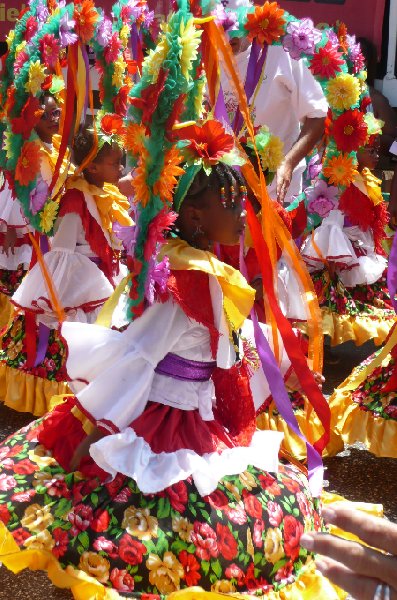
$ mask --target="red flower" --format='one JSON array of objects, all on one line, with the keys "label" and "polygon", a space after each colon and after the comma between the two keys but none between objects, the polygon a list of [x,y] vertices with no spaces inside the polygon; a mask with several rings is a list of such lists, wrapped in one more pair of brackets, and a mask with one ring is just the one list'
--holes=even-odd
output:
[{"label": "red flower", "polygon": [[279,568],[275,576],[276,581],[284,583],[284,584],[291,583],[294,581],[293,570],[293,565],[292,561],[290,561],[283,566]]},{"label": "red flower", "polygon": [[113,499],[113,501],[123,503],[127,502],[132,493],[130,489],[128,487],[124,487]]},{"label": "red flower", "polygon": [[58,41],[53,34],[45,34],[40,40],[39,44],[39,48],[41,53],[44,64],[49,67],[53,67],[56,65],[59,55],[60,50],[60,46]]},{"label": "red flower", "polygon": [[123,86],[119,91],[117,95],[113,99],[113,106],[115,113],[121,116],[121,117],[125,117],[127,113],[128,103],[129,86]]},{"label": "red flower", "polygon": [[263,520],[259,519],[258,518],[255,522],[254,527],[253,536],[253,541],[254,545],[258,548],[261,548],[263,545],[263,538],[264,524]]},{"label": "red flower", "polygon": [[308,500],[306,496],[303,492],[299,492],[296,494],[296,498],[298,502],[300,510],[304,517],[309,516],[311,513],[311,509]]},{"label": "red flower", "polygon": [[98,14],[94,5],[93,0],[83,0],[82,4],[75,7],[74,16],[76,32],[83,44],[88,44],[95,32],[95,24],[98,19]]},{"label": "red flower", "polygon": [[58,527],[53,530],[52,534],[55,541],[55,545],[52,549],[52,553],[58,558],[63,556],[67,550],[69,538],[68,532]]},{"label": "red flower", "polygon": [[118,549],[116,545],[110,540],[108,540],[102,536],[101,536],[95,540],[93,544],[94,549],[99,552],[102,551],[109,555],[109,557],[114,559],[118,557]]},{"label": "red flower", "polygon": [[127,563],[132,565],[136,565],[142,563],[143,556],[146,552],[146,547],[141,543],[135,540],[128,534],[124,534],[120,540],[119,547],[119,555],[122,560]]},{"label": "red flower", "polygon": [[228,500],[225,494],[217,489],[209,495],[203,499],[210,504],[214,509],[219,510],[228,509]]},{"label": "red flower", "polygon": [[215,531],[206,523],[200,523],[196,521],[194,524],[194,528],[189,539],[196,545],[195,553],[200,559],[208,561],[212,557],[217,557],[219,552],[217,542],[217,537]]},{"label": "red flower", "polygon": [[188,496],[186,484],[182,481],[181,481],[163,490],[168,497],[172,508],[182,514],[186,509],[186,505],[188,500]]},{"label": "red flower", "polygon": [[288,490],[293,494],[296,494],[299,490],[300,492],[300,484],[288,476],[283,478],[283,483]]},{"label": "red flower", "polygon": [[113,568],[110,574],[110,580],[112,584],[115,589],[121,592],[132,592],[134,589],[134,580],[133,576],[129,574],[126,570],[120,570],[116,568]]},{"label": "red flower", "polygon": [[[7,448],[1,449],[6,451],[4,458],[7,457],[13,457],[17,455],[23,451],[24,447],[22,444],[17,444],[11,448]],[[3,458],[3,455],[0,457]]]},{"label": "red flower", "polygon": [[156,109],[160,95],[164,89],[166,79],[168,72],[161,68],[156,82],[146,87],[139,98],[135,97],[131,98],[131,103],[137,108],[142,110],[141,122],[145,125],[150,125],[153,114]]},{"label": "red flower", "polygon": [[117,60],[119,54],[122,47],[122,43],[119,37],[117,32],[113,32],[110,42],[105,49],[104,53],[104,57],[107,64],[109,64]]},{"label": "red flower", "polygon": [[180,130],[179,133],[181,139],[191,140],[189,144],[185,149],[190,151],[192,157],[203,159],[204,163],[211,164],[216,164],[223,155],[231,151],[234,146],[234,140],[232,135],[227,134],[222,124],[217,121],[212,120],[206,122],[201,126],[195,125],[189,126]]},{"label": "red flower", "polygon": [[258,519],[262,518],[262,506],[259,501],[254,495],[250,494],[246,494],[243,498],[246,511],[252,518]]},{"label": "red flower", "polygon": [[107,530],[110,522],[110,518],[109,514],[107,510],[97,509],[94,514],[94,518],[91,522],[90,527],[96,532],[103,532]]},{"label": "red flower", "polygon": [[91,507],[83,504],[78,504],[80,505],[75,506],[73,511],[70,512],[67,517],[70,522],[73,526],[71,530],[72,535],[75,536],[81,531],[85,531],[89,527],[91,522],[93,518],[93,511]]},{"label": "red flower", "polygon": [[248,591],[252,592],[256,591],[261,590],[266,592],[271,590],[272,588],[266,580],[262,576],[260,579],[256,579],[254,575],[254,564],[251,562],[246,572],[245,579],[245,584],[248,590]]},{"label": "red flower", "polygon": [[227,567],[225,571],[225,575],[228,579],[232,579],[232,578],[236,579],[239,586],[243,585],[245,578],[245,574],[239,566],[234,563],[231,564],[231,565]]},{"label": "red flower", "polygon": [[276,479],[268,473],[264,475],[260,474],[258,478],[260,482],[262,489],[264,489],[270,494],[275,495],[273,496],[281,495],[281,490],[278,483]]},{"label": "red flower", "polygon": [[4,504],[0,504],[0,521],[2,521],[6,526],[9,521],[11,517],[11,515],[8,509]]},{"label": "red flower", "polygon": [[12,532],[11,532],[14,538],[14,539],[18,546],[22,546],[22,545],[31,535],[30,533],[26,531],[22,528],[19,528]]},{"label": "red flower", "polygon": [[123,120],[121,116],[114,114],[106,114],[101,121],[101,128],[103,132],[107,135],[118,134],[122,132],[123,128]]},{"label": "red flower", "polygon": [[246,513],[244,509],[240,504],[236,504],[235,506],[228,508],[230,507],[225,507],[225,513],[229,520],[236,524],[241,525],[247,522],[247,517]]},{"label": "red flower", "polygon": [[33,463],[27,458],[15,464],[14,468],[13,469],[14,473],[19,474],[31,474],[38,470],[40,468],[35,464]]},{"label": "red flower", "polygon": [[267,507],[269,518],[269,523],[274,527],[278,527],[282,520],[283,516],[283,512],[279,504],[276,503],[272,501],[267,502]]},{"label": "red flower", "polygon": [[22,51],[18,53],[14,63],[14,75],[17,75],[21,69],[28,60],[29,59],[28,54],[24,51]]},{"label": "red flower", "polygon": [[179,559],[184,569],[184,578],[188,586],[195,586],[199,581],[201,577],[200,570],[200,565],[193,554],[188,553],[185,549],[179,553]]},{"label": "red flower", "polygon": [[237,556],[238,552],[238,544],[228,526],[218,523],[217,524],[217,537],[218,547],[219,551],[223,557],[227,560],[232,560]]},{"label": "red flower", "polygon": [[26,42],[29,42],[36,33],[38,28],[38,23],[35,17],[30,15],[26,21],[25,30],[25,38]]},{"label": "red flower", "polygon": [[293,562],[298,558],[299,552],[299,542],[304,530],[303,526],[294,516],[290,515],[286,515],[283,520],[284,526],[284,548],[286,555],[290,557]]},{"label": "red flower", "polygon": [[109,483],[105,484],[105,486],[112,500],[114,496],[118,494],[123,486],[123,484],[125,480],[125,476],[120,474],[117,474],[115,478],[111,481]]},{"label": "red flower", "polygon": [[35,496],[36,492],[35,490],[31,489],[30,490],[23,492],[16,493],[11,496],[11,501],[14,502],[28,502]]},{"label": "red flower", "polygon": [[51,355],[55,355],[59,352],[60,348],[58,342],[53,342],[48,348],[48,350]]},{"label": "red flower", "polygon": [[343,152],[349,153],[353,151],[357,151],[359,147],[365,144],[367,136],[367,126],[364,120],[362,112],[356,109],[354,110],[347,110],[334,121],[332,128],[332,135],[334,136],[338,149]]},{"label": "red flower", "polygon": [[98,487],[98,479],[91,479],[89,480],[84,480],[78,483],[73,486],[72,491],[74,503],[81,502],[84,497],[92,493],[94,489]]},{"label": "red flower", "polygon": [[342,71],[340,67],[344,61],[341,53],[333,47],[332,43],[329,41],[324,47],[320,47],[314,55],[311,62],[310,69],[314,76],[318,76],[327,79],[335,77],[336,73]]}]

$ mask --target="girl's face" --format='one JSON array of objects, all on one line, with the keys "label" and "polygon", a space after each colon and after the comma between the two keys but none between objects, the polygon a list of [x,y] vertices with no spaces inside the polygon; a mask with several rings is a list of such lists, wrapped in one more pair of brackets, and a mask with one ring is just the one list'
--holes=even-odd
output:
[{"label": "girl's face", "polygon": [[104,182],[117,185],[123,173],[123,167],[122,162],[123,154],[121,149],[117,144],[113,144],[111,147],[104,150],[99,159],[97,159],[90,164],[88,168],[93,176],[94,175],[96,181],[96,185],[102,186]]},{"label": "girl's face", "polygon": [[362,148],[357,152],[357,157],[359,169],[367,168],[371,170],[375,170],[379,160],[379,141],[376,141],[373,145]]},{"label": "girl's face", "polygon": [[53,136],[59,132],[59,123],[61,111],[55,100],[52,96],[45,96],[42,105],[44,112],[40,120],[36,125],[35,130],[39,137],[44,143],[51,144]]}]

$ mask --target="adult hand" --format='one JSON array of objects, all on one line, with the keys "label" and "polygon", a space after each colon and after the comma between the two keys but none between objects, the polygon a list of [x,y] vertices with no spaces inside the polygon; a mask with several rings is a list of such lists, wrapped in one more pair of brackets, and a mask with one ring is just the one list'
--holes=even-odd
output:
[{"label": "adult hand", "polygon": [[291,183],[292,176],[293,172],[293,166],[290,160],[286,158],[280,166],[277,171],[276,179],[277,183],[276,189],[277,197],[277,201],[281,204],[283,204],[286,194]]},{"label": "adult hand", "polygon": [[77,447],[74,453],[70,462],[70,468],[71,472],[78,470],[81,460],[85,457],[89,455],[89,450],[91,445],[101,439],[106,435],[101,429],[95,428]]},{"label": "adult hand", "polygon": [[15,246],[17,238],[17,235],[15,227],[7,227],[7,229],[5,235],[3,247],[4,253],[8,256],[9,256],[10,251],[13,256],[15,253]]},{"label": "adult hand", "polygon": [[343,508],[329,508],[322,510],[325,521],[357,536],[364,542],[379,549],[365,547],[358,543],[340,538],[332,535],[312,532],[304,534],[301,538],[301,545],[309,550],[321,555],[316,561],[318,570],[337,585],[345,590],[358,600],[397,600],[397,543],[397,526],[385,520],[373,517],[359,511]]}]

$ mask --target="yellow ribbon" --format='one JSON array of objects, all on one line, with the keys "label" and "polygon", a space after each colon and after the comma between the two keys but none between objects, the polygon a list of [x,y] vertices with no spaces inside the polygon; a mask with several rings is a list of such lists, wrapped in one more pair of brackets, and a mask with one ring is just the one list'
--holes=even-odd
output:
[{"label": "yellow ribbon", "polygon": [[123,278],[107,301],[105,303],[101,309],[98,315],[96,320],[96,324],[105,327],[110,328],[112,321],[112,316],[118,304],[120,298],[122,294],[125,290],[128,282],[131,277],[131,272],[125,277]]}]

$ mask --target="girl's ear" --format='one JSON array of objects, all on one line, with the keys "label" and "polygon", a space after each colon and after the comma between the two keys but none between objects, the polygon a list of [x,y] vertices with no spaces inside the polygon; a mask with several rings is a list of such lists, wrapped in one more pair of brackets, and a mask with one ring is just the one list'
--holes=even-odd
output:
[{"label": "girl's ear", "polygon": [[185,215],[186,223],[189,224],[196,226],[202,224],[202,210],[193,206],[187,206],[185,210]]},{"label": "girl's ear", "polygon": [[94,162],[90,162],[84,169],[84,171],[86,171],[91,174],[96,174],[98,170],[98,165]]}]

